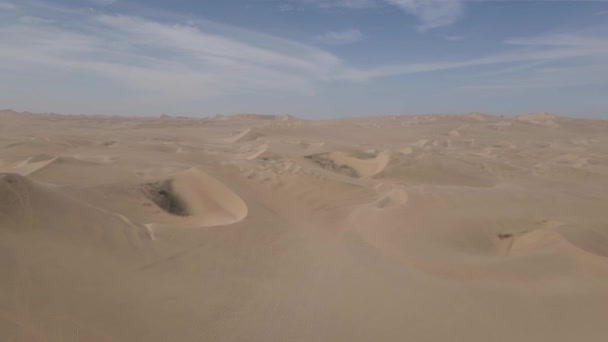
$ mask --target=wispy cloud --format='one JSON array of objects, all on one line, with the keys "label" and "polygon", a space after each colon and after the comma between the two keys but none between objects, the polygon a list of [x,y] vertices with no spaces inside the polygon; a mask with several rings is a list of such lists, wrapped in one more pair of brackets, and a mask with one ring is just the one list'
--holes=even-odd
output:
[{"label": "wispy cloud", "polygon": [[[553,84],[584,84],[605,80],[608,70],[602,61],[587,68],[589,58],[597,61],[608,60],[608,41],[603,34],[579,33],[558,34],[513,38],[503,42],[501,51],[465,59],[442,60],[429,57],[428,62],[387,65],[370,64],[365,67],[357,67],[325,49],[291,40],[203,20],[188,21],[186,17],[176,17],[171,22],[131,15],[104,14],[100,11],[52,9],[48,6],[21,10],[25,5],[20,4],[20,16],[12,16],[0,24],[0,67],[4,71],[37,73],[41,71],[83,79],[104,80],[115,84],[122,90],[148,98],[176,101],[215,97],[219,95],[258,94],[272,93],[304,95],[314,94],[319,84],[333,81],[352,82],[370,81],[382,78],[476,67],[503,67],[506,71],[475,80],[470,88],[506,87],[527,83],[539,86]],[[345,44],[359,41],[364,36],[359,30],[329,32],[316,39],[326,44]],[[568,64],[568,69],[548,69],[551,62]],[[518,72],[530,74],[529,78],[504,77]]]},{"label": "wispy cloud", "polygon": [[481,79],[496,78],[496,76],[501,76],[505,75],[514,74],[521,71],[530,71],[534,69],[547,63],[547,61],[539,60],[541,61],[536,61],[519,63],[513,66],[501,67],[494,69],[490,71],[485,71],[480,73],[472,74],[469,78],[477,79]]},{"label": "wispy cloud", "polygon": [[433,63],[422,63],[406,64],[378,67],[365,70],[349,70],[347,77],[354,80],[366,80],[375,78],[417,73],[447,70],[478,66],[541,61],[547,62],[589,57],[608,57],[608,45],[605,40],[588,36],[564,35],[534,37],[511,39],[506,41],[507,45],[525,45],[526,49],[509,50],[497,54],[460,61]]},{"label": "wispy cloud", "polygon": [[342,63],[337,57],[320,49],[283,39],[234,28],[221,34],[225,27],[209,22],[202,23],[209,31],[192,25],[163,23],[133,16],[109,15],[97,15],[83,11],[80,18],[67,24],[31,16],[0,25],[0,63],[6,68],[35,70],[37,65],[45,69],[56,68],[75,73],[84,73],[97,77],[112,79],[134,90],[149,91],[171,97],[197,97],[238,92],[265,91],[285,91],[305,94],[313,92],[311,82],[322,80]]},{"label": "wispy cloud", "polygon": [[56,22],[54,21],[56,20],[42,18],[33,16],[23,16],[19,18],[19,21],[25,24],[48,24]]},{"label": "wispy cloud", "polygon": [[[321,66],[339,62],[336,57],[323,51],[301,45],[291,44],[293,48],[297,48],[292,52],[282,51],[261,47],[269,40],[254,42],[246,42],[218,34],[208,33],[194,26],[174,24],[170,25],[131,16],[102,15],[95,17],[96,21],[113,30],[113,32],[127,39],[130,44],[137,46],[161,48],[179,54],[185,54],[200,61],[232,66],[245,63],[261,66],[269,66],[310,72],[317,74],[322,70]],[[248,37],[260,39],[264,40],[264,37]]]},{"label": "wispy cloud", "polygon": [[[560,87],[608,84],[608,57],[608,39],[600,37],[575,34],[556,34],[531,37],[507,39],[506,43],[512,45],[518,45],[534,50],[522,53],[522,57],[543,57],[538,59],[530,58],[527,63],[517,65],[479,75],[483,80],[476,84],[466,86],[465,89],[481,90],[502,89]],[[555,66],[550,66],[552,62],[560,62]]]},{"label": "wispy cloud", "polygon": [[287,12],[296,10],[296,8],[293,4],[285,3],[279,5],[279,11],[283,12]]},{"label": "wispy cloud", "polygon": [[608,84],[606,77],[608,74],[608,63],[599,63],[591,65],[583,66],[578,65],[562,67],[549,67],[527,70],[525,73],[517,74],[499,79],[492,79],[477,83],[464,86],[463,89],[474,90],[516,89],[543,88],[550,88],[567,87]]},{"label": "wispy cloud", "polygon": [[17,8],[18,7],[14,4],[10,2],[8,2],[0,1],[0,10],[13,10]]},{"label": "wispy cloud", "polygon": [[315,37],[315,40],[320,43],[330,45],[343,45],[355,43],[362,40],[364,36],[359,30],[355,29],[350,29],[342,31],[331,31]]},{"label": "wispy cloud", "polygon": [[465,38],[461,36],[451,35],[444,35],[443,38],[448,41],[460,41],[464,39]]},{"label": "wispy cloud", "polygon": [[[225,26],[217,26],[211,22],[202,22],[210,31],[194,25],[163,23],[133,16],[117,15],[93,15],[82,13],[85,19],[69,24],[70,29],[46,19],[31,17],[0,27],[0,40],[3,46],[0,59],[6,66],[27,62],[67,68],[71,67],[123,80],[132,87],[146,89],[153,87],[172,92],[182,78],[187,86],[202,83],[207,84],[207,88],[225,91],[244,89],[273,89],[311,92],[311,82],[342,79],[351,80],[366,80],[415,73],[430,72],[485,65],[567,59],[605,53],[608,48],[605,40],[588,36],[559,35],[509,39],[506,46],[523,46],[522,50],[512,49],[502,53],[460,61],[402,64],[374,67],[363,69],[352,67],[335,55],[321,49],[284,39],[234,28],[222,33]],[[343,44],[357,42],[363,36],[357,29],[339,32],[330,32],[316,38],[326,44]]]},{"label": "wispy cloud", "polygon": [[464,7],[462,1],[458,0],[385,0],[389,3],[396,6],[409,13],[418,17],[421,22],[418,28],[423,31],[453,24],[455,22],[464,14]]},{"label": "wispy cloud", "polygon": [[506,43],[514,45],[539,46],[567,46],[572,47],[595,48],[608,48],[608,38],[602,38],[577,34],[555,34],[551,35],[507,39]]},{"label": "wispy cloud", "polygon": [[117,0],[89,0],[90,2],[95,4],[98,5],[105,6],[113,4],[117,2]]},{"label": "wispy cloud", "polygon": [[332,8],[342,8],[359,9],[363,9],[372,8],[377,6],[377,0],[290,0],[294,3],[305,5],[314,6],[319,8],[323,8],[327,9]]},{"label": "wispy cloud", "polygon": [[417,27],[422,31],[450,25],[454,23],[461,18],[464,12],[464,7],[463,0],[290,0],[294,3],[322,8],[338,8],[361,9],[366,9],[378,7],[386,4],[397,7],[406,13],[417,17],[421,24]]}]

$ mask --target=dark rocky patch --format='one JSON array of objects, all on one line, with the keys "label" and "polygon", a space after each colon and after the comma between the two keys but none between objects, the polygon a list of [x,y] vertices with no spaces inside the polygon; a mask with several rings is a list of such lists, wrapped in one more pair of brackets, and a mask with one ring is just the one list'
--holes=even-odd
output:
[{"label": "dark rocky patch", "polygon": [[316,154],[312,155],[306,156],[304,157],[312,161],[324,169],[329,170],[355,178],[359,178],[360,176],[355,169],[349,166],[345,165],[336,164],[333,160],[327,157],[327,154]]},{"label": "dark rocky patch", "polygon": [[180,216],[189,216],[190,212],[186,203],[174,192],[171,179],[152,183],[148,183],[143,186],[143,191],[145,195],[159,207],[170,214]]},{"label": "dark rocky patch", "polygon": [[500,240],[509,239],[507,238],[512,238],[514,235],[510,233],[500,233],[497,235]]},{"label": "dark rocky patch", "polygon": [[118,143],[116,142],[118,141],[110,140],[108,141],[103,141],[101,144],[106,147],[112,146]]}]

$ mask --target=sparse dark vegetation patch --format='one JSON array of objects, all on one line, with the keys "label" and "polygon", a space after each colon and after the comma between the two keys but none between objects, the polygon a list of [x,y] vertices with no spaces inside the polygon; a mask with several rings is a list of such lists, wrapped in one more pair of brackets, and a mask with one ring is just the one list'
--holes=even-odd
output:
[{"label": "sparse dark vegetation patch", "polygon": [[173,190],[172,180],[166,180],[152,183],[148,183],[143,186],[143,191],[145,195],[159,207],[170,214],[181,216],[187,216],[191,214],[186,204]]},{"label": "sparse dark vegetation patch", "polygon": [[332,159],[327,156],[327,154],[315,154],[304,157],[314,162],[321,167],[325,169],[340,173],[352,177],[359,178],[360,176],[355,169],[349,166],[345,165],[336,164]]},{"label": "sparse dark vegetation patch", "polygon": [[15,143],[13,143],[5,146],[2,148],[6,149],[22,145],[26,144],[25,143],[19,142]]},{"label": "sparse dark vegetation patch", "polygon": [[102,142],[102,145],[107,147],[110,146],[117,144],[117,142],[113,140],[108,140],[110,141],[106,141]]},{"label": "sparse dark vegetation patch", "polygon": [[513,237],[513,234],[509,233],[499,233],[498,236],[500,240],[508,239],[509,238]]},{"label": "sparse dark vegetation patch", "polygon": [[19,181],[21,177],[21,176],[18,175],[13,173],[0,173],[0,180],[2,180],[7,183],[12,184],[17,184]]}]

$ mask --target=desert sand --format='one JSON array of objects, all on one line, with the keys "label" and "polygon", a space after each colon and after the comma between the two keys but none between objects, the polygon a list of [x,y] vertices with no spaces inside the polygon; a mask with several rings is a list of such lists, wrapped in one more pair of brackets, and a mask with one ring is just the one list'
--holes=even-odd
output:
[{"label": "desert sand", "polygon": [[457,115],[390,116],[312,121],[289,116],[251,115],[215,116],[210,118],[78,116],[1,111],[0,116],[0,341],[470,341],[607,341],[608,330],[608,121],[560,117],[545,113],[503,117],[473,113]]}]

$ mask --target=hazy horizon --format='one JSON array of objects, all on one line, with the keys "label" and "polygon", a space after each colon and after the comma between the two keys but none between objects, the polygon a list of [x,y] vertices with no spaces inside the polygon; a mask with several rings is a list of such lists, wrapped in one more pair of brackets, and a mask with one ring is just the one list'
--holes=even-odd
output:
[{"label": "hazy horizon", "polygon": [[[296,119],[309,120],[306,116],[290,113],[263,113],[245,112],[202,114],[196,115],[164,113],[122,114],[92,113],[64,113],[44,111],[39,111],[17,110],[10,108],[0,108],[0,112],[5,112],[26,113],[36,115],[82,116],[122,117],[141,118],[156,118],[165,116],[172,118],[203,119],[210,119],[220,117],[230,117],[246,115],[249,116],[272,116],[277,117],[288,116]],[[593,119],[608,120],[608,117],[600,116],[578,116],[564,115],[545,111],[539,112],[507,113],[493,113],[470,111],[469,112],[453,113],[398,113],[396,114],[386,113],[366,115],[357,115],[316,118],[311,120],[357,119],[391,117],[395,117],[438,116],[466,116],[472,114],[479,114],[497,117],[524,117],[529,115],[544,114],[553,115],[557,117],[577,119]]]}]

